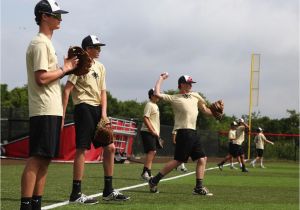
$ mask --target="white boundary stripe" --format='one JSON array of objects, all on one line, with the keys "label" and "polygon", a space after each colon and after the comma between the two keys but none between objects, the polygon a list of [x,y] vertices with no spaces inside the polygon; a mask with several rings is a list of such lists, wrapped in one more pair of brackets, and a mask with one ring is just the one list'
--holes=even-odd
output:
[{"label": "white boundary stripe", "polygon": [[[52,209],[72,203],[72,202],[67,201],[63,201],[63,202],[58,203],[42,207],[42,210],[45,210]],[[187,176],[194,174],[195,174],[195,171],[191,172],[176,176],[168,178],[162,179],[160,182],[168,181],[176,179]],[[148,183],[141,183],[143,184],[139,184],[127,187],[116,189],[119,191],[123,191],[136,188],[142,187],[148,185]],[[86,197],[90,198],[98,197],[102,196],[103,193],[99,193],[95,194],[92,195]],[[210,167],[212,168],[205,169],[205,171],[209,171],[211,170],[218,169],[218,167]],[[228,166],[231,164],[226,164],[223,166]],[[233,163],[236,164],[238,163]]]}]

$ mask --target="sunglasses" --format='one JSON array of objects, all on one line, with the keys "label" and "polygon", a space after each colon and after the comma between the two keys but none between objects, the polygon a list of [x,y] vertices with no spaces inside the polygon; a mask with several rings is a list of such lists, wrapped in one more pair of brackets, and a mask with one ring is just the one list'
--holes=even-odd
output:
[{"label": "sunglasses", "polygon": [[61,14],[55,14],[46,12],[42,12],[45,14],[54,18],[58,20],[62,20]]},{"label": "sunglasses", "polygon": [[100,51],[101,51],[101,47],[99,46],[88,46],[88,48],[94,49]]}]

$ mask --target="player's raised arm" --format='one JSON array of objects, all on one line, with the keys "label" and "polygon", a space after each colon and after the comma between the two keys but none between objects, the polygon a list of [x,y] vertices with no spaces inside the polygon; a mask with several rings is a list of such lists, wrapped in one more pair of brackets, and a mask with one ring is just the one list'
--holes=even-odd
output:
[{"label": "player's raised arm", "polygon": [[168,73],[167,72],[163,72],[165,73],[162,73],[156,83],[155,88],[155,95],[160,98],[161,97],[160,88],[163,81],[164,79],[165,81],[168,77]]}]

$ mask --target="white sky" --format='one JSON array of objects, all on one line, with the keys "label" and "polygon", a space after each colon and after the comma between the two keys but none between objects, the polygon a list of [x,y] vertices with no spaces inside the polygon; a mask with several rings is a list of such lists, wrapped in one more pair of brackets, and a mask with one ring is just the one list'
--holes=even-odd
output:
[{"label": "white sky", "polygon": [[[160,73],[165,71],[169,72],[170,77],[162,86],[162,90],[177,89],[177,79],[184,74],[190,75],[197,83],[192,87],[195,91],[203,93],[210,102],[222,98],[225,103],[225,113],[230,116],[234,115],[238,117],[244,114],[248,114],[251,54],[256,53],[261,54],[261,64],[259,106],[252,109],[256,112],[260,112],[262,116],[277,118],[287,117],[286,109],[294,109],[299,112],[299,0],[293,0],[142,0],[58,0],[59,7],[70,12],[63,17],[60,30],[54,31],[53,42],[61,65],[69,45],[80,45],[83,38],[89,34],[94,34],[98,36],[101,42],[108,44],[102,50],[99,61],[104,64],[107,70],[107,86],[112,95],[120,100],[136,100],[140,102],[147,100],[147,90],[153,87]],[[37,1],[27,0],[1,0],[1,83],[8,83],[9,89],[20,87],[27,83],[25,56],[26,49],[29,42],[38,31],[38,27],[35,23],[33,10]]]}]

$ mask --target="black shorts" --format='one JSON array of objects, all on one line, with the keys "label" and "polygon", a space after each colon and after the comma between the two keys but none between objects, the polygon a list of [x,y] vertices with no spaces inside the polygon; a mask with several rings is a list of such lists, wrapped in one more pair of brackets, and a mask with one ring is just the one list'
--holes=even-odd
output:
[{"label": "black shorts", "polygon": [[230,154],[234,157],[235,157],[235,158],[239,156],[244,155],[244,151],[242,145],[234,144],[232,144],[232,149]]},{"label": "black shorts", "polygon": [[201,143],[200,140],[197,135],[197,131],[196,130],[188,129],[179,129],[177,130],[176,141],[175,152],[174,156],[174,160],[177,160],[183,162],[187,162],[189,157],[191,157],[193,161],[194,161],[200,158],[206,157],[206,155],[204,151]]},{"label": "black shorts", "polygon": [[256,149],[257,156],[259,157],[263,157],[263,154],[264,150],[262,149]]},{"label": "black shorts", "polygon": [[60,136],[62,117],[60,116],[44,115],[42,116],[38,116],[30,117],[29,141],[29,156],[39,156],[47,158],[51,158],[58,157],[59,152]]},{"label": "black shorts", "polygon": [[149,132],[145,131],[141,131],[142,142],[143,142],[144,153],[148,153],[150,151],[155,151],[159,148],[158,139],[157,137],[153,135]]},{"label": "black shorts", "polygon": [[231,142],[229,142],[229,143],[228,147],[229,145],[228,151],[229,149],[229,153],[232,157],[234,153],[234,144]]},{"label": "black shorts", "polygon": [[[75,125],[76,141],[76,149],[87,149],[89,150],[91,148],[91,144],[94,138],[96,126],[100,120],[101,116],[101,106],[93,106],[88,104],[82,103],[81,104],[75,105],[74,116]],[[97,148],[103,146],[108,146],[106,145],[102,145],[93,143],[95,148]]]}]

